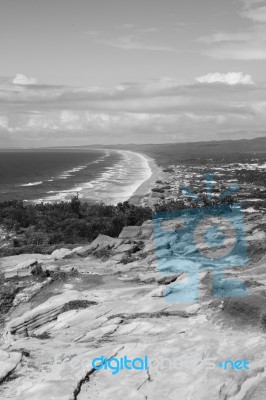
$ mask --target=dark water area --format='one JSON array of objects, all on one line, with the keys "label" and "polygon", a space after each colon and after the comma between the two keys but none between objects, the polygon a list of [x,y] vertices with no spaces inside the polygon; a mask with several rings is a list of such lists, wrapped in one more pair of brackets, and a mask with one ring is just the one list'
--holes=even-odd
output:
[{"label": "dark water area", "polygon": [[109,204],[116,204],[120,201],[128,200],[141,184],[152,175],[147,159],[138,153],[127,151],[88,149],[69,149],[35,150],[0,151],[0,202],[11,200],[18,200],[40,202],[68,201],[77,193],[82,201],[102,201]]},{"label": "dark water area", "polygon": [[104,170],[120,160],[121,156],[118,153],[112,152],[107,153],[103,150],[87,150],[83,151],[67,150],[46,150],[48,151],[40,150],[20,150],[18,151],[0,151],[0,201],[13,200],[13,199],[24,200],[35,200],[45,198],[49,193],[56,192],[61,193],[67,190],[73,190],[73,194],[79,191],[79,185],[92,180],[100,176]]}]

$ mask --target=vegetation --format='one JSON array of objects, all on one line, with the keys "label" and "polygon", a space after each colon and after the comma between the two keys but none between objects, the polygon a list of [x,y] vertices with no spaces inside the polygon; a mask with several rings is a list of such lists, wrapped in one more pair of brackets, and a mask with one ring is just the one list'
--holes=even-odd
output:
[{"label": "vegetation", "polygon": [[162,171],[164,172],[173,173],[174,171],[174,169],[172,168],[166,168]]},{"label": "vegetation", "polygon": [[152,192],[164,193],[164,189],[160,188],[154,188],[153,187]]},{"label": "vegetation", "polygon": [[74,196],[70,202],[31,204],[26,204],[21,201],[11,201],[0,203],[0,226],[12,234],[12,239],[10,245],[0,248],[0,256],[10,255],[24,253],[48,253],[66,244],[70,247],[78,244],[91,242],[100,234],[105,234],[113,237],[117,237],[125,226],[132,225],[140,225],[146,220],[151,218],[152,214],[152,210],[148,207],[140,207],[129,204],[129,202],[120,203],[116,206],[102,204],[93,204],[80,202],[78,196]]},{"label": "vegetation", "polygon": [[[173,199],[165,201],[161,201],[161,202],[155,205],[155,210],[157,213],[162,212],[173,212],[179,210],[194,209],[196,213],[200,212],[205,213],[207,208],[207,213],[210,213],[209,207],[221,205],[226,205],[231,206],[229,205],[235,202],[234,196],[228,196],[222,200],[218,197],[214,197],[209,200],[206,195],[201,195],[199,203],[195,200],[190,198],[184,199]],[[217,213],[217,210],[214,209],[214,213]],[[230,210],[230,206],[226,209]],[[223,212],[223,209],[220,210]]]},{"label": "vegetation", "polygon": [[[79,245],[92,242],[100,233],[113,237],[117,237],[125,226],[132,225],[141,225],[145,221],[152,218],[152,211],[159,212],[182,210],[189,208],[197,209],[233,202],[233,197],[229,197],[221,201],[219,197],[215,197],[209,202],[206,194],[201,194],[201,203],[191,199],[162,199],[155,205],[153,210],[149,207],[135,206],[128,202],[120,203],[115,206],[102,203],[94,204],[80,201],[78,196],[74,196],[70,202],[31,204],[26,204],[21,201],[14,200],[0,203],[0,226],[4,232],[8,232],[9,239],[4,241],[0,247],[0,257],[25,253],[50,253],[58,248],[64,247],[73,248]],[[163,192],[166,187],[154,188],[152,192]],[[109,254],[98,254],[102,258],[109,258]]]}]

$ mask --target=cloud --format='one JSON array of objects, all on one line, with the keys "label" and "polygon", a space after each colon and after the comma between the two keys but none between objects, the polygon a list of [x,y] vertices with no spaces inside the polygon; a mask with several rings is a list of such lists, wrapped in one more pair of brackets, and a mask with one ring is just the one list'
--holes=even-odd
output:
[{"label": "cloud", "polygon": [[98,36],[100,33],[99,31],[95,30],[88,30],[90,31],[85,31],[84,34],[89,36],[94,37]]},{"label": "cloud", "polygon": [[[210,139],[241,137],[252,137],[256,136],[256,132],[262,132],[266,123],[266,86],[254,85],[251,76],[240,73],[212,73],[202,77],[198,77],[196,82],[181,85],[176,79],[166,78],[124,83],[113,87],[90,87],[86,88],[56,87],[45,90],[41,85],[28,85],[18,90],[11,84],[0,78],[0,102],[1,106],[0,129],[0,147],[7,146],[8,137],[12,138],[13,145],[64,145],[94,143],[126,143],[130,142],[143,143],[156,142],[183,141],[203,139]],[[221,137],[219,132],[223,132]]]},{"label": "cloud", "polygon": [[230,85],[235,85],[239,84],[248,85],[254,85],[254,83],[250,75],[245,75],[241,72],[230,72],[225,74],[217,72],[215,73],[210,73],[204,76],[198,77],[195,80],[201,83],[224,83]]},{"label": "cloud", "polygon": [[242,11],[241,15],[246,18],[250,19],[256,22],[262,23],[266,23],[266,6],[262,6],[264,7],[250,8],[246,8],[245,11]]},{"label": "cloud", "polygon": [[117,24],[117,28],[120,29],[131,29],[136,28],[136,25],[132,23],[126,23],[118,25]]},{"label": "cloud", "polygon": [[8,129],[8,120],[7,116],[0,116],[0,130],[1,128],[4,129]]},{"label": "cloud", "polygon": [[217,59],[230,59],[248,61],[262,60],[266,60],[266,48],[263,48],[263,46],[259,46],[255,43],[252,47],[252,44],[248,44],[240,48],[237,46],[231,44],[228,46],[224,46],[219,48],[213,49],[208,50],[203,52],[203,54],[211,57]]},{"label": "cloud", "polygon": [[237,42],[246,41],[250,39],[250,34],[241,32],[237,33],[224,33],[220,32],[218,33],[214,33],[213,35],[205,36],[198,38],[197,42],[202,42],[207,44],[211,44],[223,42]]},{"label": "cloud", "polygon": [[141,41],[134,36],[133,35],[129,36],[123,36],[113,39],[100,39],[95,42],[100,43],[109,46],[118,48],[124,50],[136,50],[155,51],[174,52],[178,52],[178,49],[175,48],[171,46],[166,45],[148,44]]},{"label": "cloud", "polygon": [[217,32],[211,35],[198,38],[198,42],[205,44],[210,48],[202,51],[202,54],[217,59],[251,60],[266,60],[266,1],[254,0],[239,0],[243,7],[239,10],[238,14],[241,18],[246,20],[245,23],[249,25],[246,31],[230,32]]},{"label": "cloud", "polygon": [[37,79],[35,78],[28,78],[22,74],[19,74],[19,72],[13,80],[12,83],[18,85],[33,85],[37,84]]},{"label": "cloud", "polygon": [[253,5],[258,4],[264,4],[266,3],[265,0],[241,0],[239,1],[243,3],[243,5],[244,9],[248,9],[252,7]]},{"label": "cloud", "polygon": [[[108,46],[117,48],[123,50],[137,50],[154,51],[175,52],[179,51],[173,46],[166,44],[158,44],[158,39],[154,40],[154,38],[150,38],[150,43],[147,43],[143,38],[161,30],[157,27],[139,27],[133,24],[124,24],[122,25],[117,25],[116,27],[117,29],[125,31],[126,34],[106,37],[107,36],[102,35],[91,39],[96,43],[101,44]],[[89,36],[95,36],[94,34]]]}]

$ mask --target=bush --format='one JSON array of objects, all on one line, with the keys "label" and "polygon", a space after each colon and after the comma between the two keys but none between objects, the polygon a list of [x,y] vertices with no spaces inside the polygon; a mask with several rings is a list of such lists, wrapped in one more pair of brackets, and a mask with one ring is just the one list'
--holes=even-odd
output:
[{"label": "bush", "polygon": [[173,173],[174,171],[174,169],[172,168],[166,168],[162,171],[165,172]]},{"label": "bush", "polygon": [[164,193],[164,189],[160,188],[154,188],[153,187],[152,192]]},{"label": "bush", "polygon": [[93,204],[84,202],[80,202],[76,195],[70,202],[31,204],[24,204],[23,202],[13,201],[0,203],[0,225],[9,231],[13,232],[14,238],[9,246],[3,247],[0,251],[0,256],[25,253],[48,253],[59,247],[60,244],[68,245],[72,245],[91,242],[100,234],[104,234],[113,237],[117,237],[125,226],[132,225],[141,225],[146,219],[151,219],[152,211],[149,207],[140,207],[133,205],[128,202],[120,203],[115,206],[101,203]]}]

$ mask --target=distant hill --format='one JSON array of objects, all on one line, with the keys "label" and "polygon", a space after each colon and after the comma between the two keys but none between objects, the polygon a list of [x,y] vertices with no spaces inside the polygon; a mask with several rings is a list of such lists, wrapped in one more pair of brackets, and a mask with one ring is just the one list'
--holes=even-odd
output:
[{"label": "distant hill", "polygon": [[217,158],[217,157],[225,159],[230,158],[231,161],[234,157],[247,154],[266,153],[266,137],[258,137],[260,138],[250,139],[215,141],[207,141],[183,143],[151,144],[144,144],[138,145],[134,144],[118,145],[101,145],[87,146],[92,147],[130,150],[147,154],[147,155],[156,159],[157,163],[163,165],[178,162],[190,162],[196,159],[209,159],[212,157]]},{"label": "distant hill", "polygon": [[192,164],[198,160],[210,160],[210,158],[219,159],[222,161],[235,162],[244,161],[245,158],[250,160],[250,156],[258,154],[263,155],[265,152],[265,159],[266,157],[266,137],[260,137],[253,139],[228,140],[218,141],[206,141],[182,143],[147,144],[127,144],[103,145],[97,144],[84,146],[50,147],[45,149],[73,148],[77,149],[92,148],[117,149],[134,151],[145,154],[155,159],[159,165],[165,165],[179,162]]}]

